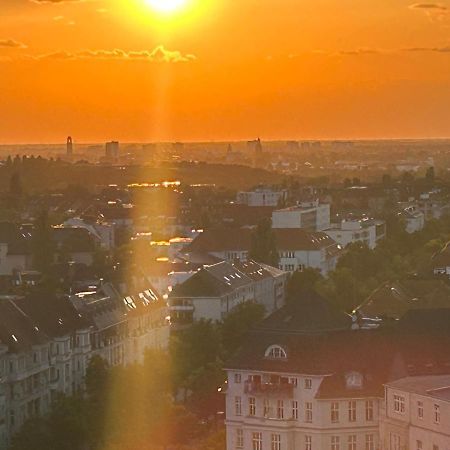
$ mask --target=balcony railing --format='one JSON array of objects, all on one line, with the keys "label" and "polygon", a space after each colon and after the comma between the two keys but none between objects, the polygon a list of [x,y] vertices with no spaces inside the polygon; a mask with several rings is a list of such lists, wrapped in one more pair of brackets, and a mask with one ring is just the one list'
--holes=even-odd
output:
[{"label": "balcony railing", "polygon": [[292,397],[293,393],[294,385],[287,383],[264,383],[258,382],[246,381],[244,387],[244,391],[246,394],[263,395],[276,395],[280,396]]}]

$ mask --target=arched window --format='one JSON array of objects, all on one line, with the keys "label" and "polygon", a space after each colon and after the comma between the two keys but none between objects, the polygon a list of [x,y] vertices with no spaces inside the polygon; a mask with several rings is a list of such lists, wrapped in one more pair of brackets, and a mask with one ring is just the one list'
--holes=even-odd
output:
[{"label": "arched window", "polygon": [[350,372],[345,375],[347,388],[350,389],[361,389],[363,385],[363,376],[358,372],[353,371],[351,372]]},{"label": "arched window", "polygon": [[272,345],[266,350],[265,355],[266,358],[277,359],[285,359],[287,358],[287,354],[286,352],[281,346],[277,345]]}]

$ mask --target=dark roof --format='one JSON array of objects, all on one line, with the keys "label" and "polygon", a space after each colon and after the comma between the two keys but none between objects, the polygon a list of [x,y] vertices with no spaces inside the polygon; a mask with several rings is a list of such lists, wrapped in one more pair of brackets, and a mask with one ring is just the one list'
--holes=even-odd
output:
[{"label": "dark roof", "polygon": [[209,266],[204,267],[183,283],[174,287],[171,296],[172,298],[187,297],[219,297],[238,288],[263,279],[271,278],[275,276],[274,272],[252,260],[245,262],[239,262],[231,263],[223,261]]},{"label": "dark roof", "polygon": [[311,333],[335,330],[343,330],[351,328],[351,317],[337,309],[315,291],[310,290],[302,292],[295,301],[273,313],[265,320],[260,324],[259,329],[276,331],[281,330],[288,332],[301,333]]},{"label": "dark roof", "polygon": [[450,288],[446,283],[441,280],[406,279],[394,282],[388,282],[384,284],[369,296],[357,309],[362,316],[367,317],[387,317],[397,319],[401,317],[408,311],[414,309],[450,308]]},{"label": "dark roof", "polygon": [[[241,348],[226,364],[227,369],[310,375],[321,375],[325,378],[317,393],[317,398],[339,398],[365,396],[383,396],[383,384],[389,381],[407,376],[439,374],[450,373],[450,327],[442,328],[439,333],[430,333],[433,323],[428,323],[428,333],[419,333],[411,328],[397,326],[375,330],[328,330],[321,328],[308,327],[308,317],[301,318],[301,307],[298,312],[298,318],[291,318],[286,307],[271,316],[250,332],[244,340]],[[279,345],[285,350],[287,358],[273,359],[265,356],[268,348],[273,345]],[[362,383],[358,388],[347,384],[347,375],[355,373],[361,377]]]},{"label": "dark roof", "polygon": [[171,296],[172,298],[181,297],[219,297],[239,287],[251,283],[251,279],[240,271],[230,263],[224,261],[210,266],[206,266],[199,271],[183,283],[174,287]]},{"label": "dark roof", "polygon": [[26,255],[31,253],[31,234],[28,230],[22,229],[22,227],[16,224],[8,222],[0,222],[0,243],[8,244],[8,254],[13,255],[20,255],[24,254]]},{"label": "dark roof", "polygon": [[75,253],[84,252],[93,252],[95,249],[95,242],[93,237],[87,229],[78,227],[54,227],[52,230],[52,237],[58,248],[63,247],[66,251]]},{"label": "dark roof", "polygon": [[[185,253],[197,252],[202,253],[229,251],[237,250],[246,251],[250,251],[253,231],[251,228],[238,228],[234,229],[222,228],[208,230],[202,233],[184,249]],[[325,249],[334,247],[338,251],[337,243],[324,232],[310,232],[304,229],[298,228],[288,228],[284,229],[273,229],[275,236],[278,250],[304,250],[308,251]]]},{"label": "dark roof", "polygon": [[35,293],[25,297],[13,296],[0,298],[0,341],[8,346],[10,351],[17,351],[29,349],[34,345],[44,344],[51,338],[67,335],[86,327],[87,323],[81,318],[68,300],[64,298],[41,293]]},{"label": "dark roof", "polygon": [[447,243],[444,248],[435,254],[432,258],[431,263],[433,268],[441,268],[450,267],[450,247],[449,243]]}]

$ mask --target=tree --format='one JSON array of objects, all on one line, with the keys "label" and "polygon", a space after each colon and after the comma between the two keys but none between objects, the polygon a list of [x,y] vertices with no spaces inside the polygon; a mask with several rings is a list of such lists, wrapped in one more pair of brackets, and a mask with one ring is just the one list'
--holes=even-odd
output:
[{"label": "tree", "polygon": [[18,172],[14,172],[10,179],[10,184],[9,188],[10,194],[16,198],[20,198],[22,196],[23,192],[23,188],[22,186],[20,174]]},{"label": "tree", "polygon": [[170,350],[172,357],[172,365],[174,373],[175,384],[179,387],[186,386],[186,382],[189,376],[199,368],[215,361],[219,358],[222,353],[222,348],[220,334],[218,327],[210,321],[202,320],[196,322],[188,328],[180,332],[171,338],[170,346]]},{"label": "tree", "polygon": [[382,179],[382,183],[384,187],[390,187],[392,184],[392,178],[390,174],[383,174]]},{"label": "tree", "polygon": [[249,255],[251,258],[258,262],[270,265],[274,267],[278,267],[279,259],[276,243],[276,238],[271,226],[271,219],[267,218],[263,218],[258,224],[252,235],[251,247]]},{"label": "tree", "polygon": [[44,274],[48,274],[51,266],[54,261],[55,246],[52,237],[52,230],[47,209],[43,210],[36,219],[32,239],[32,247],[33,263],[35,268]]},{"label": "tree", "polygon": [[427,182],[427,184],[432,185],[434,184],[435,178],[435,170],[433,166],[432,166],[428,168],[427,168],[425,176],[425,178]]},{"label": "tree", "polygon": [[311,268],[306,268],[302,271],[297,271],[292,274],[287,284],[286,293],[286,300],[287,304],[293,304],[300,297],[302,293],[306,291],[315,290],[317,286],[317,284],[323,280],[323,278],[319,270]]},{"label": "tree", "polygon": [[239,346],[242,342],[243,336],[247,333],[250,328],[259,322],[264,318],[265,310],[263,306],[254,302],[246,302],[240,304],[231,311],[224,320],[221,326],[221,332],[223,345],[226,357],[230,356]]}]

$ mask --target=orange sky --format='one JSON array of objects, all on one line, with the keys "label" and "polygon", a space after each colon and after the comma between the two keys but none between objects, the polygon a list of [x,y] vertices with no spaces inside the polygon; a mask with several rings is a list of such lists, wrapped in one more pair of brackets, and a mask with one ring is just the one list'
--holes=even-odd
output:
[{"label": "orange sky", "polygon": [[260,136],[265,139],[439,137],[450,137],[450,4],[400,0],[188,0],[186,7],[172,15],[158,14],[141,0],[0,0],[0,143],[31,142],[62,142],[69,133],[78,143],[116,139],[123,141],[248,139]]}]

